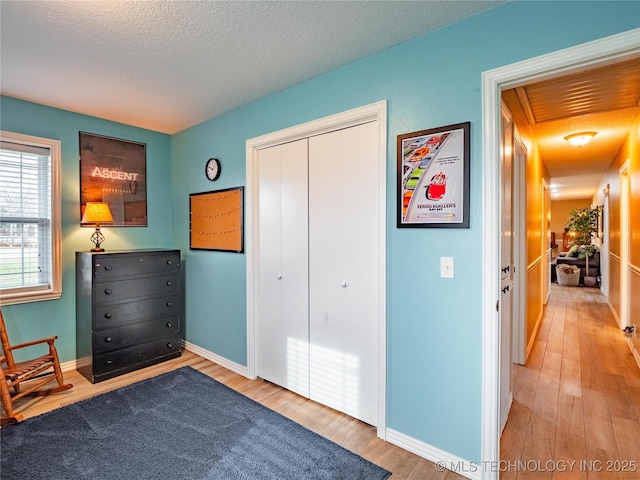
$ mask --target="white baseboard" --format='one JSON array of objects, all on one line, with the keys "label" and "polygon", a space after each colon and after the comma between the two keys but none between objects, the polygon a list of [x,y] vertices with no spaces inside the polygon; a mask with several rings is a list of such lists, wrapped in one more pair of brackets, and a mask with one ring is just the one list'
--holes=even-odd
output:
[{"label": "white baseboard", "polygon": [[78,369],[77,368],[77,362],[76,360],[72,360],[60,364],[61,370],[64,372],[74,370]]},{"label": "white baseboard", "polygon": [[248,369],[247,367],[236,363],[212,352],[202,348],[190,342],[186,341],[184,343],[185,349],[190,351],[225,368],[249,379]]},{"label": "white baseboard", "polygon": [[[184,341],[184,348],[200,356],[249,379],[247,367],[238,364],[189,342]],[[77,360],[72,360],[60,364],[63,372],[69,371],[77,369]]]},{"label": "white baseboard", "polygon": [[434,463],[434,470],[441,472],[445,470],[449,470],[472,480],[481,480],[482,476],[482,470],[481,466],[478,462],[468,461],[453,455],[438,448],[423,442],[391,429],[386,429],[386,441],[428,460]]}]

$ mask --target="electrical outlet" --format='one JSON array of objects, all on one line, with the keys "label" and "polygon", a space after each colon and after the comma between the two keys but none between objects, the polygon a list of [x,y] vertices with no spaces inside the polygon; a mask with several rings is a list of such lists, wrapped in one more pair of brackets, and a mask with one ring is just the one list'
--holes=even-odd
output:
[{"label": "electrical outlet", "polygon": [[454,278],[454,264],[453,257],[440,257],[441,278]]}]

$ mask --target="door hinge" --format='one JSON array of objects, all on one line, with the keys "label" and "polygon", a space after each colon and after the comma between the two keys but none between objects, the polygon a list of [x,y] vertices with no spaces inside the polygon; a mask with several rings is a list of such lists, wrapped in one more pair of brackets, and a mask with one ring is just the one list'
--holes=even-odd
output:
[{"label": "door hinge", "polygon": [[496,311],[499,312],[499,301],[500,300],[496,301]]}]

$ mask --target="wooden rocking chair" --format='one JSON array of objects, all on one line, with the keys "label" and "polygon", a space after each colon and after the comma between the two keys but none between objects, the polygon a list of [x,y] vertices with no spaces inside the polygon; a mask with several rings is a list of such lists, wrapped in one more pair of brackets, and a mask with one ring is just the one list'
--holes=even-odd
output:
[{"label": "wooden rocking chair", "polygon": [[[57,336],[10,346],[1,309],[0,309],[0,342],[2,346],[2,355],[0,355],[0,393],[2,406],[7,415],[0,417],[0,425],[14,424],[23,420],[23,415],[14,412],[14,401],[26,396],[45,396],[72,388],[72,384],[64,384],[62,372],[54,342]],[[34,359],[15,363],[12,351],[19,349],[45,343],[49,345],[49,353]],[[55,379],[58,386],[42,390],[38,390]]]}]

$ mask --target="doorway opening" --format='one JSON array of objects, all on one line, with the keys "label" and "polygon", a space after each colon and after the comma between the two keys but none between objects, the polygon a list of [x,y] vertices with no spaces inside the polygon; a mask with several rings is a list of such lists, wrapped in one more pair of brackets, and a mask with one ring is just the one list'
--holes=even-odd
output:
[{"label": "doorway opening", "polygon": [[[587,68],[600,67],[638,57],[640,53],[637,37],[640,31],[637,29],[486,72],[482,74],[483,92],[483,121],[485,140],[483,147],[483,156],[486,160],[483,166],[484,204],[483,227],[483,368],[482,447],[482,462],[498,462],[500,449],[500,360],[500,269],[500,219],[500,103],[502,90],[516,87],[538,80],[561,76]],[[483,471],[483,479],[498,478],[498,471]]]}]

